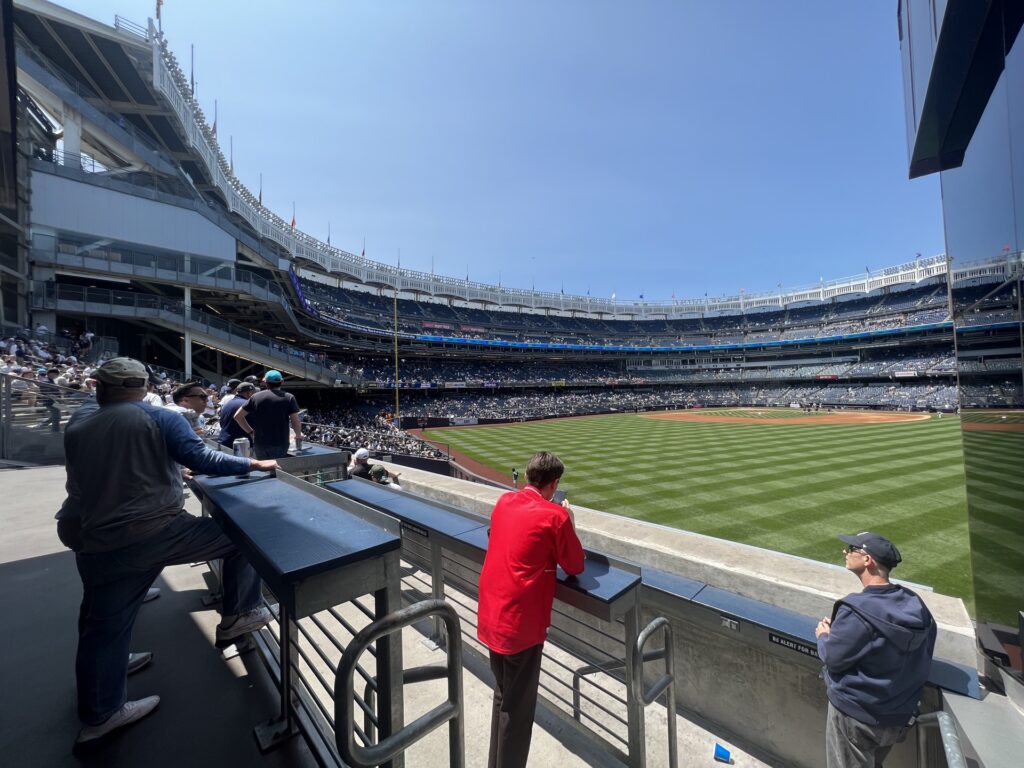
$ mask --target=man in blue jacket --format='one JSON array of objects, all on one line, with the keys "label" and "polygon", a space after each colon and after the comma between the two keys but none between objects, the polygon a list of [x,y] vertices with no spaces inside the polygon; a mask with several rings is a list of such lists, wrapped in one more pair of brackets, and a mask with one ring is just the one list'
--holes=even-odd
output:
[{"label": "man in blue jacket", "polygon": [[846,568],[858,576],[865,589],[836,602],[831,618],[822,618],[816,629],[818,653],[824,664],[823,674],[829,701],[826,729],[826,755],[828,768],[873,768],[880,767],[894,744],[902,740],[916,713],[921,694],[928,676],[937,633],[935,621],[919,596],[912,591],[889,581],[889,572],[903,560],[894,543],[876,533],[865,532],[837,537],[848,545],[845,550]]},{"label": "man in blue jacket", "polygon": [[113,358],[95,370],[97,408],[73,417],[64,434],[68,499],[64,506],[75,513],[75,527],[81,526],[75,559],[83,585],[76,670],[79,715],[83,725],[75,745],[83,746],[148,715],[159,704],[159,696],[127,701],[126,680],[131,632],[138,610],[154,580],[166,565],[223,558],[223,617],[216,631],[217,645],[222,647],[268,623],[273,617],[260,604],[260,578],[212,519],[194,517],[184,512],[180,466],[211,475],[230,475],[277,468],[276,462],[237,457],[208,449],[178,414],[143,402],[149,373],[141,362],[130,358]]}]

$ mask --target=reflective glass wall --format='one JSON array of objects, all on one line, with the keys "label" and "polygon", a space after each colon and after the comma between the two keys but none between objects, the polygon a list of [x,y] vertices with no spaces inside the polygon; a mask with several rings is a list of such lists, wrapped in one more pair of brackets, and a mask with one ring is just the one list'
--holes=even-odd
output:
[{"label": "reflective glass wall", "polygon": [[954,291],[954,312],[975,600],[978,620],[1017,626],[1017,611],[1024,610],[1024,369],[1024,330],[1021,297],[1021,254],[1024,249],[1024,45],[1014,39],[1016,25],[1008,20],[1002,40],[1005,69],[970,142],[962,167],[941,172],[947,251],[957,269],[971,262],[995,257],[1005,263],[1002,275],[987,275],[959,282]]}]

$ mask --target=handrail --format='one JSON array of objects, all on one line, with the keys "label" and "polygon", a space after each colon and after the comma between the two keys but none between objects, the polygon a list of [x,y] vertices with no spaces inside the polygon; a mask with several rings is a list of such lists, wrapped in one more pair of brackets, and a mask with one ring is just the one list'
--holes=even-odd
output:
[{"label": "handrail", "polygon": [[323,354],[279,342],[267,336],[247,330],[238,324],[218,318],[169,298],[107,289],[89,288],[38,281],[32,295],[35,308],[55,308],[58,301],[72,301],[87,306],[101,304],[139,311],[165,313],[192,331],[222,338],[226,336],[229,341],[249,350],[275,360],[284,371],[299,371],[308,378],[316,376],[333,381],[338,377],[335,366],[309,360],[308,355],[313,354],[327,361]]},{"label": "handrail", "polygon": [[[376,737],[376,721],[372,714],[376,706],[376,696],[375,692],[376,678],[369,678],[364,686],[363,699],[365,703],[363,731],[367,739],[373,741]],[[403,670],[402,677],[403,685],[425,682],[446,678],[448,674],[447,668],[439,665],[426,665]]]},{"label": "handrail", "polygon": [[[670,622],[664,617],[656,617],[640,633],[636,641],[632,662],[633,668],[632,683],[634,687],[634,695],[645,707],[654,702],[662,693],[666,693],[666,700],[668,727],[669,768],[677,768],[678,760],[676,737],[676,719],[674,685],[673,634]],[[643,686],[643,673],[644,649],[647,642],[658,630],[664,630],[664,649],[665,671],[661,677],[645,690]]]},{"label": "handrail", "polygon": [[[362,629],[346,647],[337,668],[334,689],[335,744],[344,762],[354,768],[370,768],[393,759],[445,722],[449,722],[449,743],[450,765],[454,768],[464,768],[464,726],[461,670],[462,666],[462,645],[460,620],[455,610],[444,601],[435,599],[423,601],[385,616]],[[355,695],[354,676],[358,658],[373,643],[385,636],[430,616],[440,617],[445,625],[448,639],[447,650],[448,699],[375,745],[357,746],[354,733]]]},{"label": "handrail", "polygon": [[925,755],[926,728],[937,727],[941,737],[946,759],[947,768],[967,768],[967,763],[962,751],[959,737],[954,720],[950,714],[941,710],[920,715],[915,719],[918,726],[918,748],[917,761],[918,765],[925,765],[924,759]]}]

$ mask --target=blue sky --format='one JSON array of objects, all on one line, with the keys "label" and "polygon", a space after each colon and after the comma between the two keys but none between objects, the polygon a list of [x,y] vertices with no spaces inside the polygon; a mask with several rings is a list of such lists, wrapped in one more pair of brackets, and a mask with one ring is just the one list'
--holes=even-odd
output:
[{"label": "blue sky", "polygon": [[[298,227],[325,240],[329,220],[332,244],[371,258],[403,266],[506,285],[628,299],[663,299],[756,292],[860,273],[944,251],[938,177],[909,181],[894,2],[822,3],[809,0],[636,0],[531,0],[281,3],[165,0],[163,30],[187,74],[194,43],[197,95],[209,117],[218,101],[218,132],[226,155],[233,135],[235,173],[256,193],[262,172],[264,202],[287,220],[295,202]],[[116,13],[140,24],[155,13],[152,0],[75,0],[66,6],[110,25]]]}]

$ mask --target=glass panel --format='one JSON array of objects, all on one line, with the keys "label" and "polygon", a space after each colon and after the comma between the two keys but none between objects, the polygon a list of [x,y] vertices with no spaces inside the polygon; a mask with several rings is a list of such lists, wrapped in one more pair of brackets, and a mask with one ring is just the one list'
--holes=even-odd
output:
[{"label": "glass panel", "polygon": [[1022,241],[1024,174],[1024,52],[1019,42],[1007,58],[1007,67],[977,128],[962,167],[941,173],[948,253],[957,265],[983,258],[1006,259],[1005,273],[958,285],[954,293],[958,369],[976,614],[979,621],[1016,625],[1016,612],[1024,607],[1024,398],[1022,364],[1024,341],[1021,307],[1021,278],[1012,265],[1019,261]]}]

